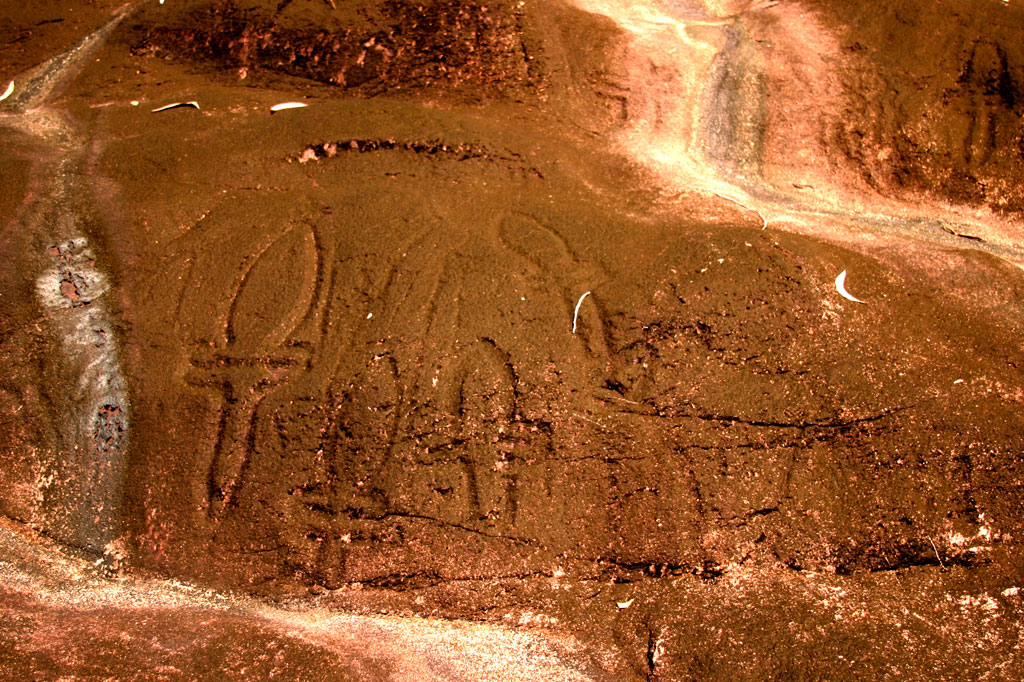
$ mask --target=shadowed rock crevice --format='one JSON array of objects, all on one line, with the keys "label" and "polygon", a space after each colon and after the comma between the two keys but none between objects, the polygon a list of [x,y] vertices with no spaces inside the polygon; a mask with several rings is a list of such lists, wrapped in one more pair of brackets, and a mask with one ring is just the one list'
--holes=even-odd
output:
[{"label": "shadowed rock crevice", "polygon": [[394,139],[352,139],[340,141],[319,143],[307,146],[297,155],[289,158],[290,162],[295,161],[301,164],[333,158],[348,153],[370,154],[380,152],[399,151],[410,152],[425,158],[457,162],[480,160],[495,164],[522,175],[530,175],[543,179],[543,174],[537,168],[528,165],[522,155],[510,150],[494,150],[482,145],[471,143],[448,143],[437,140],[415,141],[398,141]]}]

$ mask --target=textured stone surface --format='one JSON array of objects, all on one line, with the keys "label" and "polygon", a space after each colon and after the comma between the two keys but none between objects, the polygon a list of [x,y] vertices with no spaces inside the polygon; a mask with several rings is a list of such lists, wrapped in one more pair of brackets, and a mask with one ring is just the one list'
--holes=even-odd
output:
[{"label": "textured stone surface", "polygon": [[[0,404],[4,659],[26,674],[163,678],[335,675],[363,679],[489,679],[495,660],[525,679],[1019,678],[1023,378],[1019,171],[1020,12],[1015,5],[950,2],[853,9],[834,3],[530,3],[194,2],[138,5],[97,31],[110,9],[86,4],[87,18],[8,51],[16,94],[0,104],[4,265],[0,265]],[[21,32],[60,25],[23,14]],[[842,271],[858,303],[841,297],[834,281]],[[284,100],[309,106],[271,113]]]}]

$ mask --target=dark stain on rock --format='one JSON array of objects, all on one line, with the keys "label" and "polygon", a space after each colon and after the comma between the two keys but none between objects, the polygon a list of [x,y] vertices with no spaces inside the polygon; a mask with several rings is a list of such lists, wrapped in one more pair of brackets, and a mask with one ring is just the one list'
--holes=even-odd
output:
[{"label": "dark stain on rock", "polygon": [[471,0],[443,0],[419,3],[391,0],[374,7],[357,9],[348,21],[335,20],[315,26],[304,26],[277,13],[271,15],[266,8],[229,1],[202,4],[172,23],[158,21],[137,24],[130,32],[131,51],[136,54],[151,54],[234,71],[242,79],[270,74],[297,77],[370,96],[393,90],[414,90],[438,86],[450,89],[471,86],[473,97],[487,98],[534,86],[539,79],[525,43],[520,15],[499,3],[482,4]]}]

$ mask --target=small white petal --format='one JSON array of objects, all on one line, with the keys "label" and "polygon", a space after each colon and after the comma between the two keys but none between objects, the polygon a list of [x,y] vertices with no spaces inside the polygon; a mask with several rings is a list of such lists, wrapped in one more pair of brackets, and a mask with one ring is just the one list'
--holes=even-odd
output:
[{"label": "small white petal", "polygon": [[285,102],[272,106],[270,110],[272,113],[275,112],[290,109],[307,107],[308,105],[304,103],[298,102]]},{"label": "small white petal", "polygon": [[853,296],[846,289],[845,284],[845,280],[847,273],[846,269],[837,276],[835,282],[835,286],[839,294],[845,298],[854,302],[863,303],[865,302]]},{"label": "small white petal", "polygon": [[196,101],[189,101],[187,102],[178,102],[166,105],[152,110],[152,113],[156,113],[176,108],[192,108],[199,109],[200,107]]},{"label": "small white petal", "polygon": [[587,291],[580,297],[575,307],[573,316],[572,329],[572,334],[576,334],[578,314],[583,301],[592,292]]},{"label": "small white petal", "polygon": [[12,79],[9,83],[2,95],[0,95],[0,101],[2,101],[11,95],[14,89],[14,82]]}]

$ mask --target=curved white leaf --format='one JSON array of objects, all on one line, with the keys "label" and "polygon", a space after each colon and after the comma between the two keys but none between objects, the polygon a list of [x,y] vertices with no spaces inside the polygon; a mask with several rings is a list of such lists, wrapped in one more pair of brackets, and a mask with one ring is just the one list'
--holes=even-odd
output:
[{"label": "curved white leaf", "polygon": [[575,307],[574,314],[573,313],[572,333],[575,335],[577,327],[577,322],[579,310],[584,300],[592,292],[587,291],[580,297]]},{"label": "curved white leaf", "polygon": [[285,102],[273,106],[269,109],[272,113],[284,110],[296,108],[303,108],[308,106],[307,104],[299,102]]},{"label": "curved white leaf", "polygon": [[837,277],[835,281],[835,287],[839,294],[845,298],[854,302],[863,303],[865,302],[855,297],[848,292],[845,286],[845,282],[847,271],[843,270]]},{"label": "curved white leaf", "polygon": [[200,107],[196,101],[190,101],[186,102],[177,102],[153,109],[151,113],[156,113],[172,109],[185,107],[199,109]]}]

